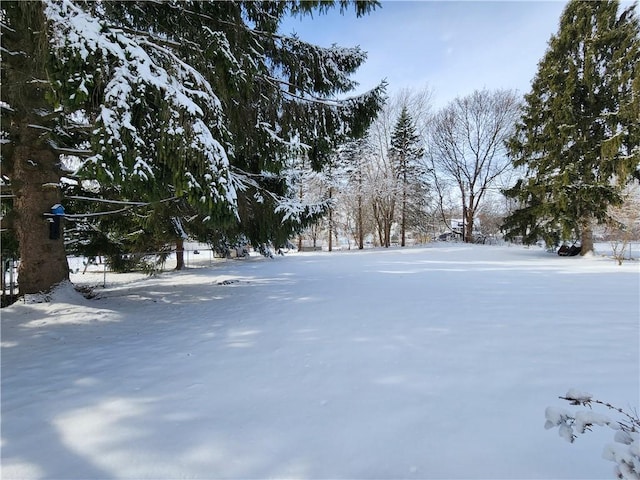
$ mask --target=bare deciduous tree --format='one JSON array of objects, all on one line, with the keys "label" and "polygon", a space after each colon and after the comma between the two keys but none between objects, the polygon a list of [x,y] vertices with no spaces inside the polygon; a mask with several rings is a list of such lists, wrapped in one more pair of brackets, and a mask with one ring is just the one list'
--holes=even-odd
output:
[{"label": "bare deciduous tree", "polygon": [[395,217],[395,210],[398,193],[398,180],[391,166],[384,162],[384,158],[380,158],[378,163],[370,171],[369,183],[370,187],[370,193],[374,219],[377,227],[379,241],[381,246],[388,247],[391,245],[391,230]]},{"label": "bare deciduous tree", "polygon": [[430,129],[429,142],[429,154],[436,190],[442,192],[444,184],[453,183],[458,190],[464,222],[464,241],[469,242],[473,241],[473,227],[476,213],[486,194],[495,182],[511,168],[511,164],[506,154],[505,141],[511,134],[519,114],[520,100],[515,92],[508,90],[481,90],[464,97],[458,97],[434,116]]},{"label": "bare deciduous tree", "polygon": [[625,252],[627,248],[633,240],[640,238],[640,187],[636,181],[628,185],[623,193],[623,203],[619,206],[610,206],[608,210],[609,219],[606,231],[611,246],[614,259],[621,265],[625,257]]},{"label": "bare deciduous tree", "polygon": [[366,192],[366,171],[369,167],[372,155],[371,145],[367,138],[362,138],[351,142],[343,146],[340,155],[344,173],[345,186],[342,190],[340,200],[344,208],[345,231],[356,240],[359,250],[364,248],[365,227],[367,207]]}]

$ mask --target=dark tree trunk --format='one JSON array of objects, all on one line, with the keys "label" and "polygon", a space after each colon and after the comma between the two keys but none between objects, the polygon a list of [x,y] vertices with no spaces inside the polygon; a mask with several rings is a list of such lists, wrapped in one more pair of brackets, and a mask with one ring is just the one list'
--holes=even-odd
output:
[{"label": "dark tree trunk", "polygon": [[[45,213],[50,213],[53,206],[61,202],[61,193],[58,185],[60,177],[57,171],[56,157],[50,150],[26,145],[16,147],[13,155],[14,165],[12,180],[12,189],[15,196],[14,207],[16,214],[16,232],[19,245],[20,259],[18,278],[20,295],[49,291],[56,284],[69,279],[69,269],[64,246],[64,222],[62,218],[45,217]],[[51,224],[54,220],[60,222],[57,238],[51,238]],[[28,142],[34,135],[25,134],[22,138],[23,142]]]},{"label": "dark tree trunk", "polygon": [[474,239],[473,238],[473,229],[475,213],[471,208],[467,207],[465,216],[464,220],[465,226],[465,243],[473,243]]},{"label": "dark tree trunk", "polygon": [[357,218],[358,240],[358,249],[362,250],[364,247],[363,214],[362,200],[362,196],[360,194],[358,197],[358,211]]},{"label": "dark tree trunk", "polygon": [[384,246],[384,239],[383,235],[384,231],[384,223],[382,217],[381,211],[381,207],[374,201],[373,206],[373,210],[379,244],[380,246]]},{"label": "dark tree trunk", "polygon": [[180,237],[176,239],[176,270],[181,270],[185,268],[184,257],[184,239]]},{"label": "dark tree trunk", "polygon": [[[328,251],[331,252],[333,246],[332,242],[333,230],[333,208],[331,207],[329,208],[328,217],[329,226],[328,239]],[[332,189],[330,186],[329,191],[329,199],[331,202],[332,196]]]},{"label": "dark tree trunk", "polygon": [[391,233],[392,221],[390,218],[386,218],[388,219],[385,219],[385,240],[384,247],[389,248],[391,244]]},{"label": "dark tree trunk", "polygon": [[2,37],[3,83],[2,99],[12,108],[12,119],[8,126],[10,143],[2,151],[7,162],[12,191],[15,197],[14,206],[16,236],[19,242],[20,263],[18,273],[19,290],[22,295],[48,291],[57,284],[70,278],[63,237],[63,218],[56,219],[60,222],[57,235],[50,235],[50,223],[54,218],[45,216],[53,206],[61,202],[61,193],[59,185],[61,174],[58,163],[58,157],[47,142],[53,115],[45,96],[50,87],[46,66],[48,59],[46,25],[42,2],[5,2],[6,19],[13,28],[3,29]]}]

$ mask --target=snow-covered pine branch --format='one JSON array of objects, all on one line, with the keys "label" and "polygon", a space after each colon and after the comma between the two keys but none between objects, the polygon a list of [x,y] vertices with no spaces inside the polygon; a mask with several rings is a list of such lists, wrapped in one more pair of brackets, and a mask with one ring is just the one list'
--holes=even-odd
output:
[{"label": "snow-covered pine branch", "polygon": [[[376,7],[373,2],[239,2],[157,0],[145,2],[93,2],[85,0],[45,0],[41,2],[7,2],[7,30],[3,29],[3,61],[11,58],[15,85],[27,85],[34,79],[50,79],[22,89],[50,117],[31,116],[26,123],[48,127],[39,138],[46,138],[47,165],[52,167],[60,154],[75,156],[82,166],[71,179],[52,168],[46,183],[60,184],[59,195],[100,196],[116,201],[132,199],[143,203],[178,195],[182,200],[168,206],[154,205],[143,220],[132,210],[118,217],[98,216],[92,222],[116,236],[125,231],[146,231],[139,242],[126,242],[126,249],[142,248],[153,238],[171,243],[176,239],[169,236],[159,239],[168,219],[183,215],[205,217],[202,227],[183,224],[186,233],[202,237],[237,238],[244,234],[253,244],[270,243],[280,245],[302,226],[294,219],[309,223],[322,206],[296,204],[286,178],[286,162],[294,156],[305,155],[319,171],[333,150],[349,137],[363,134],[383,101],[384,86],[352,98],[339,99],[356,85],[349,77],[366,57],[359,48],[319,47],[281,34],[278,29],[285,16],[355,7],[358,16]],[[38,242],[47,232],[34,233],[26,226],[23,239],[34,240],[34,247],[21,242],[22,265],[36,272],[40,263]],[[68,210],[73,215],[105,213],[83,199],[69,200]],[[34,274],[31,282],[23,271],[21,286],[30,291],[47,290],[53,283]],[[42,195],[19,213],[39,216],[51,205]],[[63,260],[44,259],[58,281],[69,273]],[[2,114],[20,109],[3,95]],[[64,259],[62,241],[55,259]],[[24,60],[9,52],[27,52]],[[95,236],[96,241],[109,241],[108,236]],[[32,191],[20,198],[37,198]],[[32,150],[32,141],[21,146]],[[239,169],[232,175],[230,165]]]},{"label": "snow-covered pine branch", "polygon": [[263,203],[265,195],[274,201],[274,212],[282,216],[281,223],[292,221],[296,223],[321,215],[326,211],[329,205],[329,201],[325,199],[314,199],[314,200],[278,195],[264,187],[260,181],[265,179],[282,180],[289,184],[288,192],[295,192],[295,187],[309,179],[309,175],[318,175],[314,172],[299,170],[294,173],[291,169],[285,170],[283,177],[267,172],[260,174],[252,174],[233,167],[232,178],[238,191],[245,191],[250,188],[254,190],[254,197],[259,203]]},{"label": "snow-covered pine branch", "polygon": [[329,199],[318,203],[305,203],[293,198],[279,197],[277,201],[275,212],[283,215],[282,221],[292,221],[299,223],[308,218],[320,216],[325,213],[331,203]]},{"label": "snow-covered pine branch", "polygon": [[[161,169],[171,161],[175,186],[178,192],[196,192],[199,197],[225,203],[235,209],[236,195],[229,178],[229,161],[225,145],[228,137],[220,102],[206,78],[176,54],[166,41],[151,41],[151,36],[110,23],[110,19],[99,17],[104,8],[97,4],[85,9],[68,0],[57,0],[48,3],[45,11],[53,32],[51,44],[60,65],[94,65],[94,70],[85,69],[70,76],[69,80],[80,96],[88,93],[87,87],[103,82],[102,101],[96,114],[94,135],[98,136],[95,154],[87,159],[85,166],[95,171],[99,177],[117,182],[134,181],[147,182],[163,175]],[[168,153],[172,158],[159,162]]]},{"label": "snow-covered pine branch", "polygon": [[134,201],[114,200],[99,198],[84,196],[69,195],[64,198],[75,200],[80,200],[94,202],[112,204],[120,205],[139,206],[148,206],[154,203],[161,203],[175,200],[179,197],[173,197],[161,200],[157,202],[138,202]]},{"label": "snow-covered pine branch", "polygon": [[[278,38],[282,63],[279,66],[282,70],[284,76],[301,92],[314,92],[321,95],[328,96],[351,91],[358,84],[349,77],[366,59],[366,53],[359,48],[346,48],[335,45],[328,48],[322,48],[303,41],[294,36]],[[303,61],[293,62],[294,57]]]}]

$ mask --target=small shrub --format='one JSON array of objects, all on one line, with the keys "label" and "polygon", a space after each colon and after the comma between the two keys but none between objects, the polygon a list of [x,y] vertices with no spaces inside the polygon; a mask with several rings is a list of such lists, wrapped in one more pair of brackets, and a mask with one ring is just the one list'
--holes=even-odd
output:
[{"label": "small shrub", "polygon": [[[549,429],[557,427],[560,436],[572,443],[576,440],[577,436],[591,430],[594,425],[610,428],[615,431],[614,443],[606,445],[603,452],[603,457],[616,463],[615,472],[616,478],[628,480],[640,480],[640,419],[637,412],[629,413],[620,408],[596,399],[590,394],[571,389],[566,395],[558,398],[568,401],[572,405],[589,407],[589,410],[583,410],[572,413],[563,408],[548,407],[545,412],[546,419],[545,428]],[[607,415],[593,411],[593,405],[599,405],[616,414],[618,418],[613,419]]]}]

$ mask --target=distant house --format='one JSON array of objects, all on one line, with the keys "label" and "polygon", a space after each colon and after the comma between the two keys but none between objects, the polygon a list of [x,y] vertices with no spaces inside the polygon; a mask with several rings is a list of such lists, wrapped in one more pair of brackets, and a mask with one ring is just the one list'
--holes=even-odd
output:
[{"label": "distant house", "polygon": [[[436,237],[437,240],[444,241],[460,240],[463,235],[463,228],[465,227],[465,223],[463,219],[450,219],[448,227],[449,227],[449,231],[442,233]],[[479,228],[479,221],[475,218],[474,225],[473,234],[474,238],[482,235]]]},{"label": "distant house", "polygon": [[464,225],[464,220],[462,219],[451,219],[450,222],[450,227],[453,232],[457,234],[462,235],[462,233]]}]

